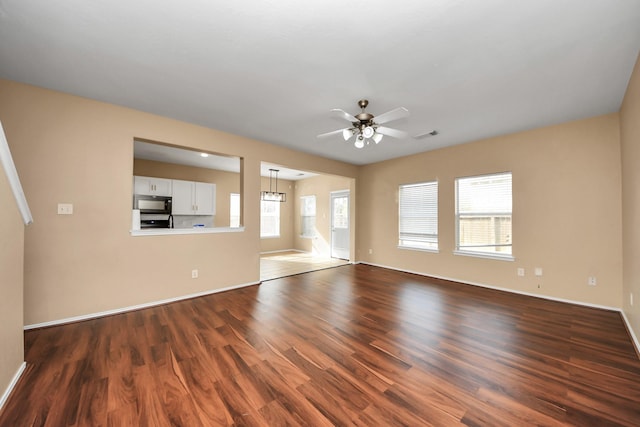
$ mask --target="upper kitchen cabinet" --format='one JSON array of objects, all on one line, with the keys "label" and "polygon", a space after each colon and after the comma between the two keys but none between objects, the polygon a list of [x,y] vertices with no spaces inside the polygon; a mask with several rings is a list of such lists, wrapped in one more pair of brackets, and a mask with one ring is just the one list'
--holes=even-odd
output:
[{"label": "upper kitchen cabinet", "polygon": [[168,179],[139,176],[134,176],[134,194],[143,195],[170,196],[172,195],[172,180]]},{"label": "upper kitchen cabinet", "polygon": [[216,211],[215,195],[216,191],[216,184],[178,180],[172,180],[172,190],[173,204],[172,211],[173,215],[215,215]]}]

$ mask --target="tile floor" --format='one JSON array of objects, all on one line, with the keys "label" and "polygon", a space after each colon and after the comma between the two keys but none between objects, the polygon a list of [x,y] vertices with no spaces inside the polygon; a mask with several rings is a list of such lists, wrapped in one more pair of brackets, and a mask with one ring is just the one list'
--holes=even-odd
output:
[{"label": "tile floor", "polygon": [[261,255],[260,278],[263,281],[302,273],[349,264],[348,260],[339,259],[320,256],[304,252],[287,251]]}]

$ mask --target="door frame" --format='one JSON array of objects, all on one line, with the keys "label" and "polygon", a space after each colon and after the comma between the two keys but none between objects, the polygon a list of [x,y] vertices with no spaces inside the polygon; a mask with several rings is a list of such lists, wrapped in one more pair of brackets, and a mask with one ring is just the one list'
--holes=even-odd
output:
[{"label": "door frame", "polygon": [[[352,219],[350,189],[345,189],[347,190],[331,191],[329,199],[330,203],[330,257],[334,258],[350,260],[351,256],[351,235]],[[333,226],[334,220],[334,198],[340,198],[346,196],[348,205],[347,210],[348,217],[346,234],[347,232],[347,240],[348,246],[346,249],[346,257],[338,256],[334,255],[334,230]]]}]

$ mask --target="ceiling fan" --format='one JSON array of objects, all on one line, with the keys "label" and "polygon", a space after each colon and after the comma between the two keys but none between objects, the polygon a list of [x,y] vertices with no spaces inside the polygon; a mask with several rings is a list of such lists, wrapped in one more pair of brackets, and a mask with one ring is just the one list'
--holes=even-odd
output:
[{"label": "ceiling fan", "polygon": [[346,128],[324,133],[317,136],[319,139],[341,133],[346,142],[355,136],[355,147],[362,148],[367,145],[372,141],[378,144],[385,135],[396,138],[404,138],[407,136],[406,132],[379,125],[409,116],[409,112],[406,108],[400,107],[376,116],[364,111],[368,105],[368,100],[364,99],[357,102],[362,111],[355,116],[348,113],[341,109],[332,109],[331,113],[335,114],[339,117],[351,122],[351,126]]}]

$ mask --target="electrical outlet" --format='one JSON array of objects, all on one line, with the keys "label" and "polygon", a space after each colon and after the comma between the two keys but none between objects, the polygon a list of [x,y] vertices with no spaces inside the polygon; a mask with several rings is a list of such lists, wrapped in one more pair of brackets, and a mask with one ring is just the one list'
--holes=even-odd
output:
[{"label": "electrical outlet", "polygon": [[535,276],[540,277],[543,275],[543,271],[542,268],[538,267],[536,267],[534,271]]},{"label": "electrical outlet", "polygon": [[370,253],[368,254],[373,254],[373,249],[370,248],[368,252]]},{"label": "electrical outlet", "polygon": [[588,285],[591,286],[595,286],[597,285],[597,281],[595,276],[589,276],[588,281]]},{"label": "electrical outlet", "polygon": [[73,204],[63,203],[59,203],[57,206],[57,213],[60,215],[72,215],[73,213]]},{"label": "electrical outlet", "polygon": [[191,273],[192,280],[193,279],[199,278],[198,277],[198,271],[197,269],[193,269]]},{"label": "electrical outlet", "polygon": [[517,275],[521,277],[524,277],[525,275],[525,269],[523,268],[517,268]]}]

